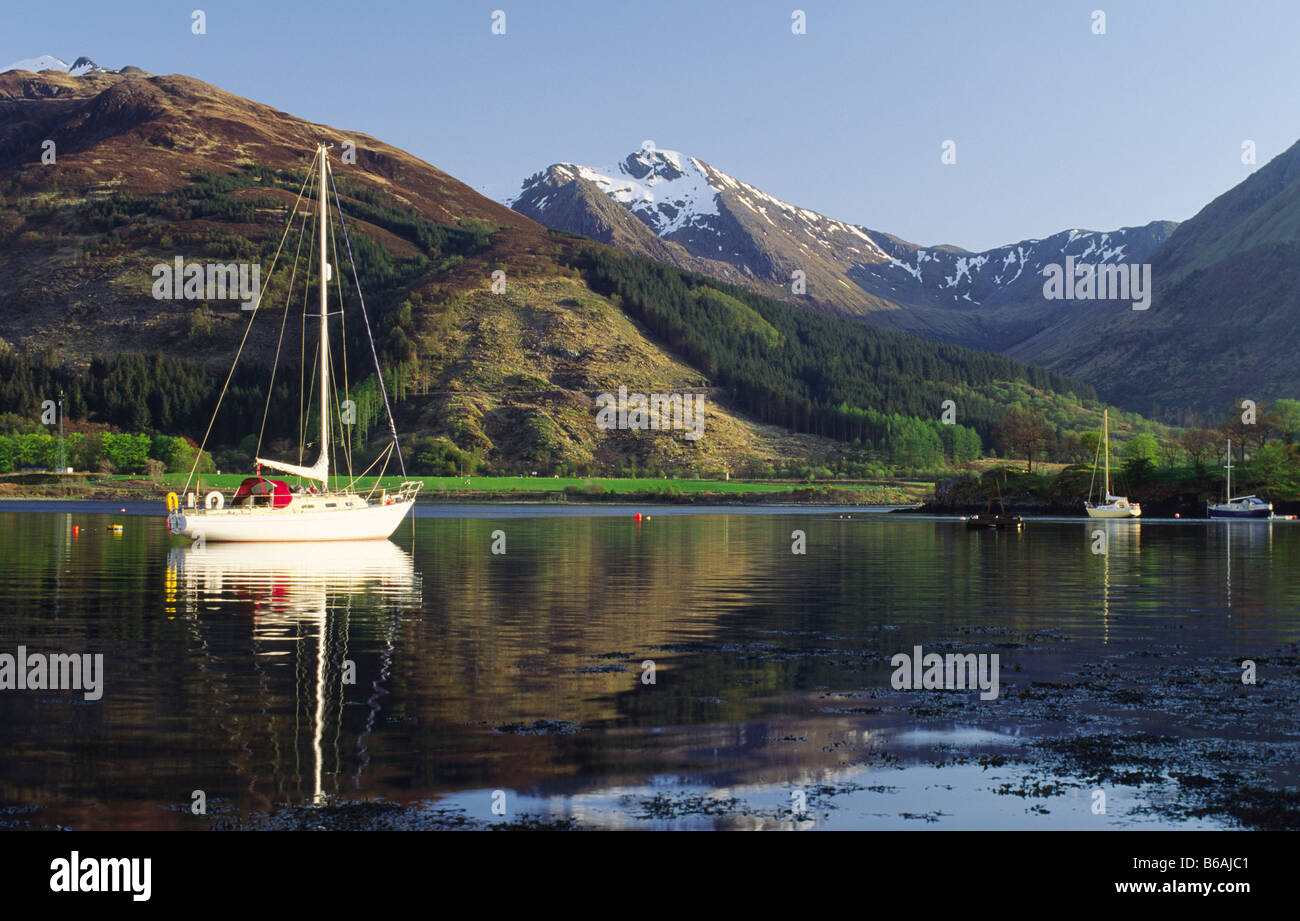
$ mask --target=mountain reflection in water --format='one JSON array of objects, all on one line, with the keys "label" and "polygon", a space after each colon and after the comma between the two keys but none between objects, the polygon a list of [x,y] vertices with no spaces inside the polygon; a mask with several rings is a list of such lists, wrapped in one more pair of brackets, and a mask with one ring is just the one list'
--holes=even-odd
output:
[{"label": "mountain reflection in water", "polygon": [[[801,510],[652,514],[639,523],[611,509],[450,510],[436,507],[392,540],[357,544],[177,546],[153,517],[127,517],[121,534],[106,529],[124,516],[57,508],[0,512],[0,649],[105,653],[105,692],[96,704],[61,691],[0,693],[1,823],[31,826],[201,828],[322,802],[385,800],[415,810],[453,805],[473,820],[491,823],[490,794],[506,790],[512,815],[530,808],[618,827],[790,827],[790,789],[814,790],[819,826],[910,828],[918,815],[938,827],[1094,827],[1085,774],[1136,778],[1112,796],[1108,825],[1188,824],[1150,811],[1181,796],[1168,777],[1233,770],[1265,788],[1297,783],[1294,669],[1282,669],[1300,637],[1294,602],[1300,587],[1300,526],[1286,523],[1032,520],[1022,533],[970,532],[956,520]],[[1000,697],[892,689],[890,657],[918,646],[941,653],[999,654]],[[682,791],[766,802],[764,814],[719,812]],[[1127,755],[1158,766],[1143,774],[1093,761]],[[1239,681],[1245,659],[1258,661],[1264,693]],[[1161,752],[1125,747],[1124,739],[1161,740]],[[207,795],[208,815],[190,812],[194,790]],[[791,553],[793,530],[806,532],[807,554]],[[933,776],[954,789],[940,798]],[[506,553],[490,551],[503,531]]]}]

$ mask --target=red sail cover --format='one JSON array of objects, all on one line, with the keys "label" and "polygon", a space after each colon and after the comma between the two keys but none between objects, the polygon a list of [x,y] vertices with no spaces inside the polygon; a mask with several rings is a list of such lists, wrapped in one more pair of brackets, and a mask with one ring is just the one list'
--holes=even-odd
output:
[{"label": "red sail cover", "polygon": [[273,480],[260,477],[249,477],[242,481],[233,498],[233,504],[237,506],[252,503],[255,496],[270,496],[270,506],[277,509],[288,505],[291,501],[291,493],[286,483],[279,480]]}]

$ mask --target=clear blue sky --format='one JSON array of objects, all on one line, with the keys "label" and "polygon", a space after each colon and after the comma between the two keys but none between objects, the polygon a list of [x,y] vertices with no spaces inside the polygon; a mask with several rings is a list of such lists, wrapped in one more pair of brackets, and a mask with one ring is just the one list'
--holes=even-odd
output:
[{"label": "clear blue sky", "polygon": [[[1183,220],[1256,168],[1241,163],[1241,141],[1255,140],[1260,166],[1300,138],[1300,5],[1293,0],[1214,2],[1207,0],[1025,0],[1021,2],[658,0],[653,3],[505,0],[438,2],[106,2],[74,0],[12,9],[0,40],[0,66],[47,52],[69,61],[84,53],[109,68],[133,64],[155,73],[184,73],[311,120],[371,134],[406,149],[496,199],[514,191],[523,177],[559,159],[604,166],[646,141],[694,155],[785,200],[926,245],[946,242],[977,250],[1070,228],[1109,229],[1159,218]],[[806,11],[807,35],[791,34],[791,11]],[[191,34],[191,10],[207,14],[207,35]],[[490,34],[493,9],[506,11],[506,35]],[[957,164],[940,163],[941,142],[956,141]],[[1106,12],[1106,35],[1092,34],[1092,10]]]}]

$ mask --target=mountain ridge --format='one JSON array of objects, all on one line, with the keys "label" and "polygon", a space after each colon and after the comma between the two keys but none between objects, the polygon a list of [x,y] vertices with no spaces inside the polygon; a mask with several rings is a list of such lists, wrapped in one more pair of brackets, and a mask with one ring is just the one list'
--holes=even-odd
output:
[{"label": "mountain ridge", "polygon": [[1293,358],[1300,346],[1300,147],[1299,141],[1181,223],[1152,257],[1156,291],[1148,311],[1118,310],[1101,313],[1085,326],[1086,312],[1074,323],[1074,337],[1029,339],[1007,352],[1013,356],[1093,381],[1101,393],[1139,411],[1162,413],[1182,408],[1208,413],[1247,399],[1263,402],[1300,393],[1300,367]]},{"label": "mountain ridge", "polygon": [[1043,310],[1040,272],[1045,264],[1071,257],[1109,264],[1146,260],[1177,225],[1166,220],[1104,232],[1069,230],[975,253],[953,245],[924,246],[785,202],[697,158],[644,145],[611,167],[595,168],[569,162],[557,163],[530,175],[507,201],[512,208],[554,229],[583,234],[633,252],[707,274],[782,299],[940,341],[995,351],[1008,349],[1058,323],[1062,307]]},{"label": "mountain ridge", "polygon": [[18,70],[37,72],[48,70],[65,73],[71,76],[81,76],[91,73],[122,73],[128,70],[138,70],[138,68],[125,68],[114,70],[102,67],[86,56],[79,56],[70,64],[55,56],[45,54],[15,62],[0,69],[0,73]]},{"label": "mountain ridge", "polygon": [[[512,207],[548,226],[576,233],[803,306],[944,342],[1001,353],[1087,381],[1104,397],[1130,409],[1177,418],[1190,413],[1214,416],[1243,396],[1263,401],[1300,394],[1300,376],[1288,358],[1300,344],[1294,331],[1300,305],[1300,141],[1182,222],[1160,221],[1108,231],[1072,229],[975,253],[951,245],[919,246],[886,232],[837,220],[781,201],[693,157],[643,147],[611,168],[558,164],[531,174],[511,200]],[[1049,298],[1043,271],[1071,264],[1149,267],[1153,290],[1143,310],[1130,300]],[[807,289],[799,294],[790,284],[795,270],[803,271]],[[714,197],[706,202],[699,181],[705,180]]]}]

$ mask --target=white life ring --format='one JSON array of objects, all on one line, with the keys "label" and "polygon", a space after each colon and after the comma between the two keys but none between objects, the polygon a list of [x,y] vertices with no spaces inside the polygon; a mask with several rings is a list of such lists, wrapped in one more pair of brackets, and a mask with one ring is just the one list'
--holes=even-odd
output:
[{"label": "white life ring", "polygon": [[205,506],[209,509],[221,509],[224,505],[224,496],[219,490],[214,490],[205,495]]}]

